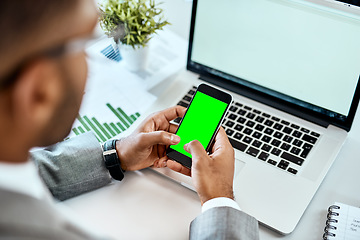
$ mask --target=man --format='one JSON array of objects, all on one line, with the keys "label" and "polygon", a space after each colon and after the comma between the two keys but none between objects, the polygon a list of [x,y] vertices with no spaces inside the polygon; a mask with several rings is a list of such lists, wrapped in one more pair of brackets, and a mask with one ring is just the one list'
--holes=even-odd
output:
[{"label": "man", "polygon": [[[87,70],[84,51],[78,47],[81,39],[90,35],[97,21],[97,12],[92,0],[60,0],[56,1],[40,0],[35,2],[30,0],[2,0],[0,4],[0,30],[2,34],[0,42],[0,166],[0,239],[106,239],[95,232],[80,226],[59,209],[50,197],[49,190],[54,197],[63,200],[106,185],[112,180],[107,168],[112,168],[103,157],[104,151],[93,134],[87,134],[65,141],[29,155],[29,150],[35,146],[47,146],[62,140],[69,132],[79,109],[86,80]],[[149,116],[130,136],[114,143],[112,156],[120,165],[115,173],[110,171],[111,175],[121,174],[121,170],[130,171],[142,169],[150,166],[170,168],[193,177],[194,184],[202,203],[204,212],[193,221],[190,228],[190,239],[258,239],[258,225],[255,219],[241,212],[233,200],[233,190],[232,183],[234,168],[234,152],[222,128],[217,135],[212,153],[209,157],[198,141],[192,141],[184,147],[193,157],[193,166],[191,171],[172,161],[168,160],[165,153],[166,146],[179,143],[179,137],[173,134],[177,127],[169,123],[173,119],[183,116],[185,109],[177,106]]]}]

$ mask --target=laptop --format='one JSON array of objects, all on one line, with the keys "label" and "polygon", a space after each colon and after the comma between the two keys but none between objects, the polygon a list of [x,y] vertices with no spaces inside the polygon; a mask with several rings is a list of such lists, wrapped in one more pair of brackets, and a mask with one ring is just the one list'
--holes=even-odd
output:
[{"label": "laptop", "polygon": [[[357,6],[339,4],[339,1],[263,0],[194,0],[193,5],[187,65],[187,70],[182,72],[170,83],[164,83],[167,87],[148,112],[157,111],[177,104],[187,107],[198,85],[204,82],[230,93],[234,100],[226,117],[222,124],[235,150],[235,164],[234,191],[236,200],[243,211],[255,217],[262,224],[282,234],[288,234],[293,231],[337,156],[350,130],[358,105],[360,94],[359,79],[360,67],[360,15]],[[193,190],[190,178],[166,169],[153,169]]]}]

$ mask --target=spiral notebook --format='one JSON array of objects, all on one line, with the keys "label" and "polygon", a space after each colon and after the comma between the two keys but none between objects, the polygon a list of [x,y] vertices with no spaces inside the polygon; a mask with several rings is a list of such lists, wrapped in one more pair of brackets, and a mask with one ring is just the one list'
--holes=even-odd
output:
[{"label": "spiral notebook", "polygon": [[360,240],[360,208],[355,207],[341,203],[334,203],[336,204],[329,206],[328,211],[326,225],[324,232],[323,239],[328,240]]}]

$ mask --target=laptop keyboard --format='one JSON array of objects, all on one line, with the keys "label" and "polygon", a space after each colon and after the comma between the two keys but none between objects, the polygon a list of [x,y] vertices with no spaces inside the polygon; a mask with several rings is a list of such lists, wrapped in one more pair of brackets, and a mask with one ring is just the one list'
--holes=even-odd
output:
[{"label": "laptop keyboard", "polygon": [[[267,163],[292,174],[297,174],[309,154],[319,138],[320,134],[295,124],[272,115],[258,110],[238,102],[232,102],[228,112],[223,121],[222,125],[226,132],[233,147],[259,160]],[[179,101],[179,105],[187,108],[196,90],[195,86]],[[182,118],[178,118],[173,121],[179,123]]]}]

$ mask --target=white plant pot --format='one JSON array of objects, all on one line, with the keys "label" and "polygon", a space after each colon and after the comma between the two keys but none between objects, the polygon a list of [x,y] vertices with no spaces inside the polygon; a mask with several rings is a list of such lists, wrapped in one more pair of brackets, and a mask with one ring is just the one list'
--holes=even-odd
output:
[{"label": "white plant pot", "polygon": [[134,72],[143,70],[147,67],[147,63],[149,50],[149,46],[137,48],[136,46],[135,50],[132,46],[121,44],[119,44],[120,53],[124,61],[126,66],[129,70]]}]

